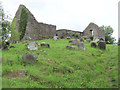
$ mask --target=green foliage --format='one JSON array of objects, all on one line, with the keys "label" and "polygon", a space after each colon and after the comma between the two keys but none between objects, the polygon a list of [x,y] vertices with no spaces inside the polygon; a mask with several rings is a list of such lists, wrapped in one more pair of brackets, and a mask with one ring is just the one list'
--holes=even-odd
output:
[{"label": "green foliage", "polygon": [[113,38],[112,35],[114,31],[112,27],[110,26],[103,26],[105,25],[101,26],[101,29],[105,31],[105,40],[107,44],[113,44],[115,40],[114,36]]},{"label": "green foliage", "polygon": [[20,37],[20,33],[17,31],[16,31],[15,27],[16,29],[16,18],[14,18],[11,24],[11,36],[10,40],[13,42],[14,42],[18,41]]},{"label": "green foliage", "polygon": [[[117,88],[118,86],[118,52],[115,52],[119,49],[117,45],[108,45],[107,43],[106,50],[104,51],[97,48],[91,48],[90,43],[86,43],[86,40],[85,43],[86,49],[85,51],[74,49],[76,50],[70,50],[65,48],[65,46],[69,44],[67,39],[60,39],[56,41],[55,41],[51,39],[46,39],[44,40],[40,40],[38,41],[39,43],[44,42],[46,42],[50,44],[50,48],[44,48],[39,46],[37,51],[29,51],[25,45],[25,43],[29,42],[30,41],[25,41],[10,45],[15,46],[15,48],[10,48],[9,52],[7,51],[3,51],[2,54],[2,62],[3,68],[2,66],[3,77],[2,75],[3,81],[3,88]],[[9,78],[5,77],[6,71],[16,70],[18,69],[24,69],[28,72],[27,76],[20,79],[18,78],[14,78],[7,79]],[[22,59],[22,54],[26,53],[29,52],[35,54],[38,58],[38,62],[36,63],[31,63],[25,66],[24,65],[21,61]],[[11,66],[11,59],[13,63]],[[111,56],[110,52],[111,53],[113,54]]]},{"label": "green foliage", "polygon": [[20,38],[20,41],[24,36],[25,32],[28,18],[28,10],[27,12],[26,8],[22,8],[21,13],[19,25]]},{"label": "green foliage", "polygon": [[[9,15],[4,14],[4,11],[0,2],[0,36],[2,36],[2,45],[4,48],[5,43],[8,38],[8,34],[10,33],[10,21],[8,21]],[[7,16],[7,17],[6,18],[6,16]]]}]

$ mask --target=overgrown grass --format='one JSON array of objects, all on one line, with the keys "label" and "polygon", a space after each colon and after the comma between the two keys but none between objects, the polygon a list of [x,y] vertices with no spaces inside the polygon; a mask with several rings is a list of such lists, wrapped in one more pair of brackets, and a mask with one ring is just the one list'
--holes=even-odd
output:
[{"label": "overgrown grass", "polygon": [[[117,88],[118,86],[118,46],[116,45],[107,45],[106,51],[95,48],[90,47],[90,43],[85,42],[86,50],[87,51],[77,50],[78,49],[72,50],[66,49],[65,46],[69,44],[67,39],[60,39],[56,41],[55,41],[51,39],[47,39],[38,41],[39,43],[44,42],[46,42],[50,44],[50,48],[44,48],[39,46],[38,50],[36,51],[30,51],[26,49],[25,43],[30,41],[26,41],[15,44],[10,44],[16,47],[14,48],[10,48],[10,50],[4,50],[2,53],[2,62],[3,60],[2,66],[2,70],[3,74],[2,81],[3,88]],[[16,70],[18,69],[24,69],[28,72],[27,76],[20,79],[19,78],[13,79],[8,79],[5,75],[7,71]],[[22,61],[22,54],[26,53],[29,52],[34,53],[37,57],[38,55],[38,63],[34,63],[28,64],[25,67]],[[44,50],[44,52],[41,51]]]}]

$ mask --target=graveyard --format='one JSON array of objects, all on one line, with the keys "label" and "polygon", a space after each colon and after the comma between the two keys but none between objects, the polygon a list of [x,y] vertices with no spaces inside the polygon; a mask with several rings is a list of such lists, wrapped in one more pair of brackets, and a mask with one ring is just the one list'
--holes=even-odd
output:
[{"label": "graveyard", "polygon": [[0,43],[0,47],[2,50],[2,88],[117,88],[118,86],[118,46],[115,44],[111,44],[107,42],[106,41],[105,30],[96,24],[92,22],[82,31],[81,30],[77,31],[73,30],[63,29],[56,30],[57,25],[47,24],[42,22],[38,22],[34,16],[26,6],[22,5],[20,5],[17,10],[15,16],[12,21],[10,25],[11,35],[7,41],[2,36],[2,43]]},{"label": "graveyard", "polygon": [[[84,39],[85,49],[86,50],[78,49],[77,50],[77,46],[70,43],[69,44],[69,39],[63,38],[65,39],[60,39],[54,40],[54,39],[34,40],[37,41],[40,45],[40,43],[45,42],[50,44],[50,47],[48,48],[40,46],[39,45],[37,50],[29,50],[25,44],[32,41],[25,40],[27,41],[22,41],[18,43],[12,44],[11,42],[10,45],[9,50],[3,50],[2,53],[2,82],[3,88],[117,88],[118,86],[118,52],[115,52],[119,49],[117,45],[112,45],[106,44],[106,50],[102,50],[97,47],[91,47],[91,43],[86,42]],[[37,57],[38,57],[37,62],[23,63],[22,60],[22,54],[29,53],[27,52],[32,53]],[[76,48],[71,49],[65,47],[68,46],[73,46]],[[73,40],[75,39],[70,39]]]}]

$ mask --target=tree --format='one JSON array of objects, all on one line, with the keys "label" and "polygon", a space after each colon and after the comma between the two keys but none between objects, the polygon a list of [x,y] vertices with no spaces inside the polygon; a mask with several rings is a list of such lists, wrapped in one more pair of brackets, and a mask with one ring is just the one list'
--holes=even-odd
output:
[{"label": "tree", "polygon": [[9,35],[8,35],[10,32],[10,21],[8,19],[9,16],[7,14],[6,16],[2,7],[2,3],[0,1],[0,26],[1,24],[0,29],[0,37],[2,37],[2,45],[4,46],[5,45],[5,41],[8,39]]},{"label": "tree", "polygon": [[105,42],[108,44],[113,44],[115,42],[115,38],[113,37],[112,36],[112,35],[114,31],[112,27],[111,26],[107,26],[101,25],[103,26],[99,27],[105,31]]}]

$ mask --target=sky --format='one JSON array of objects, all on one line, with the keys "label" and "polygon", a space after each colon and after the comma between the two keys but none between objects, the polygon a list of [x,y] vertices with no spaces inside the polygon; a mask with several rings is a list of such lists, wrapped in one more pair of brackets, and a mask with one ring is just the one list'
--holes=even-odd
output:
[{"label": "sky", "polygon": [[102,25],[106,26],[110,26],[112,27],[114,31],[113,36],[114,37],[117,39],[118,39],[118,4],[119,0],[1,0],[5,13],[10,14],[12,19],[13,18],[14,18],[16,12],[20,4],[22,4],[26,6],[34,16],[37,20],[39,22],[47,23],[48,24],[52,24],[57,26],[57,30],[60,29],[66,29],[78,31],[82,31],[87,27],[90,22],[92,22],[98,25],[98,26],[102,26]]}]

